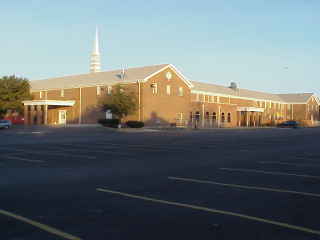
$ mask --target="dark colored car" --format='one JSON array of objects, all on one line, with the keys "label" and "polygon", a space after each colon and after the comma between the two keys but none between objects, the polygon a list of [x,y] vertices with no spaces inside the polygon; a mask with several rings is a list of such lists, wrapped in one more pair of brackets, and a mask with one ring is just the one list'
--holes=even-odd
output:
[{"label": "dark colored car", "polygon": [[282,123],[277,125],[279,126],[277,127],[288,128],[298,128],[300,125],[300,123],[296,121],[286,121]]}]

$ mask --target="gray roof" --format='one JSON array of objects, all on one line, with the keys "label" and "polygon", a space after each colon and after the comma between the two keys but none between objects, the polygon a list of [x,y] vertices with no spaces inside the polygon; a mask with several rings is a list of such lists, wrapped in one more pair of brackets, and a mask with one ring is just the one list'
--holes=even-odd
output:
[{"label": "gray roof", "polygon": [[57,89],[61,89],[74,88],[84,86],[109,85],[112,85],[118,83],[128,83],[135,82],[138,80],[142,80],[146,78],[156,72],[169,65],[170,64],[160,64],[162,65],[157,65],[125,69],[125,76],[123,80],[121,78],[122,69],[110,71],[95,73],[68,76],[53,78],[42,80],[38,80],[30,81],[32,91],[43,90]]},{"label": "gray roof", "polygon": [[286,102],[289,103],[305,103],[315,94],[311,93],[298,93],[294,94],[277,94],[278,96]]},{"label": "gray roof", "polygon": [[[77,75],[68,76],[39,80],[30,81],[32,91],[74,88],[88,86],[109,85],[113,85],[119,83],[130,83],[145,79],[151,75],[170,65],[171,64],[162,64],[160,65],[156,65],[125,69],[125,76],[123,80],[121,77],[122,69],[110,71]],[[306,103],[313,94],[312,93],[292,94],[274,94],[244,89],[240,89],[234,90],[228,87],[209,83],[190,81],[194,86],[192,90],[207,92],[210,92],[214,94],[219,94],[238,97],[273,101],[289,103]]]},{"label": "gray roof", "polygon": [[193,90],[195,90],[209,92],[231,96],[236,96],[246,98],[251,98],[264,100],[268,100],[280,102],[284,102],[284,100],[279,96],[275,94],[266,93],[262,92],[249,90],[245,89],[241,89],[239,88],[236,90],[231,89],[231,88],[219,85],[212,84],[192,81],[192,83],[194,86]]}]

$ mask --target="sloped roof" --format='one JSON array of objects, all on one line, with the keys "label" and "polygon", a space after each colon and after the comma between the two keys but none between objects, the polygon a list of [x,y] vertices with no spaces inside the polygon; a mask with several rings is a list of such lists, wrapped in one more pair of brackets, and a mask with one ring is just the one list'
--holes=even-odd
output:
[{"label": "sloped roof", "polygon": [[289,103],[304,103],[308,102],[308,100],[315,94],[311,93],[298,93],[294,94],[277,94],[278,96],[286,102]]},{"label": "sloped roof", "polygon": [[199,91],[210,92],[224,95],[241,97],[246,98],[251,98],[264,100],[268,100],[280,102],[284,102],[284,100],[279,96],[275,94],[266,93],[262,92],[244,89],[240,89],[234,90],[228,87],[213,84],[191,81],[194,86],[193,90]]},{"label": "sloped roof", "polygon": [[85,74],[68,76],[53,78],[42,80],[30,81],[32,91],[43,90],[58,89],[77,88],[75,87],[88,86],[105,85],[109,84],[112,85],[118,83],[128,83],[135,82],[138,80],[142,80],[162,69],[170,64],[160,64],[162,65],[157,65],[125,69],[125,75],[124,79],[121,79],[121,75],[122,69],[110,71],[94,73]]}]

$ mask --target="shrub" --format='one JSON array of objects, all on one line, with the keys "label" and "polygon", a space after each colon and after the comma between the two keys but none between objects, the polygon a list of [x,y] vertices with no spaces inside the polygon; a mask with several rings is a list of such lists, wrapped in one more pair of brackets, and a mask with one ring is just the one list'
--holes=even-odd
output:
[{"label": "shrub", "polygon": [[119,119],[100,119],[99,118],[98,123],[106,127],[117,128],[118,128],[118,126],[120,123]]},{"label": "shrub", "polygon": [[140,128],[144,127],[144,123],[140,121],[127,121],[126,124],[129,128]]}]

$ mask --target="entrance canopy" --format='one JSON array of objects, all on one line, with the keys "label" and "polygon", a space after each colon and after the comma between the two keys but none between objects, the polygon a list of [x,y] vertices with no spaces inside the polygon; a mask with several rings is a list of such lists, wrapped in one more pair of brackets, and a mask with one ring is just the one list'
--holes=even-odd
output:
[{"label": "entrance canopy", "polygon": [[76,102],[71,100],[71,101],[53,100],[30,100],[28,101],[23,101],[23,104],[27,106],[47,105],[52,106],[73,106],[75,103]]},{"label": "entrance canopy", "polygon": [[248,107],[238,107],[237,110],[239,112],[264,112],[264,108]]}]

